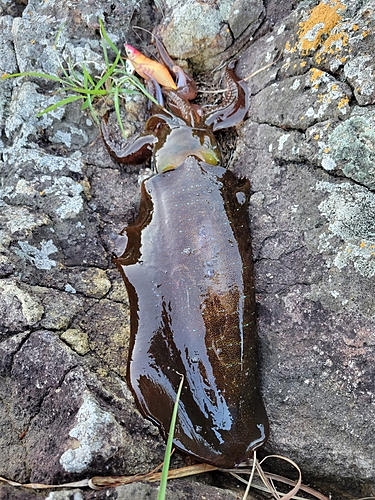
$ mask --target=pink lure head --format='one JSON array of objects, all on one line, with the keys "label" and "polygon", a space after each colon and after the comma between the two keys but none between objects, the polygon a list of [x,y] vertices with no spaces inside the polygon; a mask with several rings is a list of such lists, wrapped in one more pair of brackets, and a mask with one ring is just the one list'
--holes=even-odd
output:
[{"label": "pink lure head", "polygon": [[129,44],[125,44],[125,49],[127,57],[132,61],[136,60],[141,54],[139,51],[130,45]]}]

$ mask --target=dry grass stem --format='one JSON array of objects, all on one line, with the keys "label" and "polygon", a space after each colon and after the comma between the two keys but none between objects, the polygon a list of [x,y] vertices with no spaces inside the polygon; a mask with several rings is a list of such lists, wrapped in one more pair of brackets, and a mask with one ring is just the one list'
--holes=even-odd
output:
[{"label": "dry grass stem", "polygon": [[[228,470],[223,470],[207,464],[200,464],[169,470],[168,476],[168,480],[175,479],[218,470],[232,474],[235,478],[247,485],[243,498],[245,500],[249,493],[251,486],[259,490],[271,493],[276,500],[306,500],[294,495],[300,490],[309,494],[319,500],[330,500],[326,496],[302,484],[300,468],[293,461],[285,457],[274,455],[267,457],[260,462],[254,457],[251,468],[239,468]],[[153,482],[159,482],[161,478],[161,472],[157,472],[164,464],[160,464],[154,469],[148,473],[129,476],[95,476],[90,479],[85,479],[80,481],[55,485],[50,485],[35,483],[23,484],[0,477],[0,481],[4,481],[13,486],[18,487],[24,487],[30,489],[49,489],[67,487],[89,487],[95,490],[114,487],[140,481]],[[285,460],[297,469],[300,478],[296,481],[271,473],[263,471],[261,464],[270,457]],[[291,491],[287,494],[279,493],[273,485],[273,481],[277,481],[293,487]],[[254,484],[253,479],[256,472],[264,485]],[[248,482],[238,474],[246,474],[250,476]]]},{"label": "dry grass stem", "polygon": [[282,57],[282,53],[280,53],[276,60],[260,68],[254,72],[244,78],[243,77],[243,81],[247,81],[261,72],[267,69],[278,62],[281,58]]}]

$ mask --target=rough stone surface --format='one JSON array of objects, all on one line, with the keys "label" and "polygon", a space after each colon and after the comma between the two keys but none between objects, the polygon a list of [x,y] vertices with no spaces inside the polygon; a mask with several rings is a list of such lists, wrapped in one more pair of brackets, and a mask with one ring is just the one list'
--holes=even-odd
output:
[{"label": "rough stone surface", "polygon": [[[1,500],[93,500],[104,500],[111,498],[118,500],[157,500],[158,494],[158,487],[156,484],[136,483],[94,492],[75,488],[40,493],[34,492],[17,491],[13,488],[6,486],[0,487],[0,496]],[[196,485],[187,479],[181,479],[177,482],[172,482],[167,485],[167,489],[166,496],[170,500],[192,499],[197,500],[240,500],[243,495],[239,492],[235,492],[197,482]],[[250,494],[247,500],[259,500],[259,496],[256,497]]]},{"label": "rough stone surface", "polygon": [[[301,465],[303,477],[337,500],[374,495],[375,349],[375,240],[374,147],[375,143],[374,2],[349,0],[238,2],[128,2],[97,0],[88,3],[59,1],[0,2],[0,74],[19,71],[58,72],[60,61],[88,59],[90,72],[98,75],[104,66],[98,33],[98,17],[103,19],[111,39],[120,47],[125,40],[140,46],[129,23],[158,31],[172,55],[188,59],[194,68],[209,68],[249,45],[239,61],[238,72],[245,78],[281,56],[277,62],[247,80],[251,95],[249,118],[239,127],[236,151],[225,149],[230,168],[252,180],[251,217],[258,305],[262,390],[271,426],[271,436],[265,451],[287,455]],[[140,193],[139,180],[150,174],[147,168],[119,167],[109,158],[91,118],[75,103],[38,117],[36,113],[59,100],[54,82],[33,78],[0,81],[0,476],[22,482],[62,483],[99,475],[124,475],[146,472],[163,461],[164,445],[156,429],[137,412],[125,379],[129,329],[128,303],[122,280],[110,261],[114,235],[136,216]],[[0,486],[0,499],[31,499],[156,498],[156,485],[139,484],[95,492],[83,488],[48,492],[19,490],[7,485]],[[169,498],[242,498],[224,488],[226,479],[210,476],[204,481],[219,484],[219,489],[192,479],[169,484]],[[125,104],[125,129],[132,133],[144,124],[145,102],[132,99]],[[187,460],[176,453],[175,465]],[[228,144],[233,143],[234,134],[227,134]]]},{"label": "rough stone surface", "polygon": [[327,491],[333,490],[334,477],[348,495],[374,494],[374,445],[371,437],[375,411],[373,385],[374,376],[375,302],[373,293],[375,245],[373,174],[374,134],[374,116],[371,79],[364,82],[364,73],[374,71],[369,66],[359,75],[362,56],[371,50],[374,22],[371,2],[359,7],[353,2],[327,2],[309,6],[306,2],[275,27],[273,32],[256,41],[252,50],[241,61],[243,76],[267,64],[283,46],[283,60],[248,81],[252,96],[250,118],[241,130],[238,148],[233,163],[235,170],[250,177],[253,193],[251,200],[252,228],[259,307],[259,331],[261,344],[263,392],[271,422],[271,438],[266,449],[292,457],[316,480],[325,480]]},{"label": "rough stone surface", "polygon": [[241,1],[221,0],[217,2],[202,2],[195,0],[182,1],[178,0],[167,0],[165,4],[164,20],[160,34],[165,45],[170,54],[177,59],[189,59],[199,70],[212,69],[219,63],[228,58],[227,52],[233,55],[233,44],[240,49],[239,40],[248,40],[260,25],[264,17],[264,7],[262,2],[258,0]]}]

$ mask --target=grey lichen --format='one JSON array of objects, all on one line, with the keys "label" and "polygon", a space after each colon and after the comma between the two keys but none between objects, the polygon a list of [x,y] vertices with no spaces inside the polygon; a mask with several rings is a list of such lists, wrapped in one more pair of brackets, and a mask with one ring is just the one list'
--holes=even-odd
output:
[{"label": "grey lichen", "polygon": [[[90,393],[86,392],[84,395],[84,399],[76,418],[76,426],[68,433],[71,438],[71,446],[60,456],[60,463],[65,471],[73,473],[80,473],[87,469],[96,454],[100,454],[104,462],[108,458],[116,451],[113,447],[116,442],[115,437],[116,435],[119,447],[122,439],[122,429],[111,414],[101,409]],[[113,441],[109,444],[107,437],[109,433]]]},{"label": "grey lichen", "polygon": [[352,263],[354,267],[362,276],[370,278],[375,275],[375,195],[359,186],[354,186],[349,183],[345,183],[338,185],[333,185],[327,182],[318,182],[317,189],[327,191],[330,195],[318,206],[321,213],[328,221],[328,231],[321,234],[320,239],[320,250],[324,252],[329,248],[335,250],[332,264],[341,269]]},{"label": "grey lichen", "polygon": [[318,208],[326,223],[321,230],[317,243],[317,250],[323,255],[326,265],[326,271],[319,282],[313,284],[309,295],[310,299],[320,302],[325,308],[339,312],[356,311],[367,317],[372,318],[375,313],[375,304],[373,298],[373,281],[375,274],[375,195],[364,188],[348,182],[333,184],[329,182],[321,181],[316,186],[317,190],[327,193],[327,197],[319,204]]},{"label": "grey lichen", "polygon": [[18,244],[20,248],[15,248],[14,252],[22,258],[32,263],[36,268],[44,270],[49,270],[57,265],[57,262],[54,260],[49,258],[50,255],[59,252],[57,248],[54,244],[52,240],[46,241],[44,240],[40,242],[40,249],[31,245],[25,241],[19,241]]},{"label": "grey lichen", "polygon": [[31,326],[37,323],[42,318],[44,311],[41,301],[32,292],[26,285],[20,285],[13,279],[5,279],[0,281],[0,315],[2,319],[2,323],[1,328],[7,329],[8,328],[16,329],[22,326]]},{"label": "grey lichen", "polygon": [[328,140],[329,151],[325,156],[323,166],[335,164],[335,170],[341,170],[346,176],[371,189],[375,189],[375,130],[369,121],[365,116],[353,116],[336,127],[332,132]]},{"label": "grey lichen", "polygon": [[57,215],[63,219],[75,217],[83,208],[83,201],[81,194],[83,191],[83,186],[69,177],[63,176],[54,180],[53,185],[45,189],[45,194],[48,196],[52,196],[56,198],[56,206],[54,210]]}]

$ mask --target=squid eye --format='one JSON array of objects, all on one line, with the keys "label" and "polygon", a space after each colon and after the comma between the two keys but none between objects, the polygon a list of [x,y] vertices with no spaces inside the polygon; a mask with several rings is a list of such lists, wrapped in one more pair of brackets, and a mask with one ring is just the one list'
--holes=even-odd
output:
[{"label": "squid eye", "polygon": [[218,156],[216,155],[214,151],[206,150],[203,149],[201,152],[201,155],[204,161],[209,164],[212,165],[216,166],[217,165],[220,163]]}]

